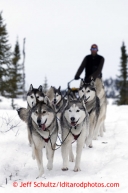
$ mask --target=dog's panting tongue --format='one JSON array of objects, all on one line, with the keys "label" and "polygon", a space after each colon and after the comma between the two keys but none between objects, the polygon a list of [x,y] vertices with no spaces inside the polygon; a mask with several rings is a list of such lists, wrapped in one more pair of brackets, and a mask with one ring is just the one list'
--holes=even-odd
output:
[{"label": "dog's panting tongue", "polygon": [[76,122],[71,122],[72,127],[73,126],[76,126]]},{"label": "dog's panting tongue", "polygon": [[45,130],[45,124],[42,124],[41,126],[42,130]]}]

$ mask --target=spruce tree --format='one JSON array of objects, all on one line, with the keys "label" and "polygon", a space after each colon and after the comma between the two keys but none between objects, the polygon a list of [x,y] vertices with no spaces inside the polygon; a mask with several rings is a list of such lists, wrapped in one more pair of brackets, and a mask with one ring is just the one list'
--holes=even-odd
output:
[{"label": "spruce tree", "polygon": [[19,63],[20,59],[20,50],[18,41],[17,39],[16,44],[14,50],[12,59],[12,63],[9,69],[9,74],[10,74],[8,82],[8,97],[14,98],[18,98],[18,97],[23,95],[23,69],[22,64]]},{"label": "spruce tree", "polygon": [[126,48],[124,42],[122,43],[121,52],[121,56],[120,71],[120,75],[118,77],[118,85],[117,85],[119,89],[119,96],[117,100],[117,104],[120,105],[124,105],[128,104],[128,70],[127,66],[128,58],[126,51]]},{"label": "spruce tree", "polygon": [[10,66],[11,62],[11,47],[9,43],[8,42],[8,34],[6,29],[6,25],[4,23],[2,16],[2,12],[0,12],[0,94],[4,96],[6,95],[7,87],[7,86],[6,82],[9,76],[9,72],[8,70]]},{"label": "spruce tree", "polygon": [[48,83],[47,78],[46,76],[44,81],[43,88],[43,92],[46,93],[48,89]]}]

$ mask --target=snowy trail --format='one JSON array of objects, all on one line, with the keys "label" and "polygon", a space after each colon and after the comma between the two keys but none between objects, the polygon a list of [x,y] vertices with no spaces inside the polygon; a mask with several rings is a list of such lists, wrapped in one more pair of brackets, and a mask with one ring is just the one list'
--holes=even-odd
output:
[{"label": "snowy trail", "polygon": [[[126,193],[128,190],[128,186],[127,182],[128,176],[128,106],[124,106],[108,105],[106,121],[105,120],[106,132],[104,133],[104,137],[99,137],[98,140],[93,141],[93,148],[90,149],[86,147],[83,150],[81,161],[81,172],[73,172],[74,163],[69,163],[69,170],[66,172],[61,171],[62,161],[60,148],[55,153],[54,162],[54,166],[52,171],[48,171],[46,168],[47,162],[44,148],[44,158],[45,178],[36,179],[38,172],[37,165],[36,161],[32,159],[31,154],[31,147],[29,147],[27,137],[26,125],[22,121],[17,127],[10,131],[6,133],[0,133],[0,152],[1,156],[0,161],[0,192],[25,192],[29,191],[34,192],[57,192],[55,193],[69,191],[84,193],[82,192],[93,193],[102,193],[107,192],[111,193],[116,192]],[[114,183],[119,183],[119,187],[85,187],[87,188],[80,187],[60,187],[60,181],[62,186],[64,186],[64,182],[71,183],[79,183],[78,186],[89,183],[97,183],[101,184]],[[20,121],[17,115],[17,112],[10,110],[0,110],[0,117],[9,116],[15,116],[15,119],[11,121],[15,124]],[[49,182],[58,184],[58,187],[34,187],[34,183],[47,183]],[[0,127],[6,129],[8,128],[4,122],[0,118]],[[22,182],[26,183],[31,182],[32,184],[28,184],[28,187],[19,187]],[[18,183],[18,187],[13,187],[13,183],[15,181]],[[75,153],[75,144],[74,142],[73,147],[74,155]],[[10,181],[10,174],[13,174]],[[7,178],[7,186],[5,183]]]}]

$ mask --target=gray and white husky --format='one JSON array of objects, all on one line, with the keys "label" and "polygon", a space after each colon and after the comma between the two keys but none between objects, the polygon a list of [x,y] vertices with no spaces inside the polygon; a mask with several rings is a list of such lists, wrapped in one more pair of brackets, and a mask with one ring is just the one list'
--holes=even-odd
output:
[{"label": "gray and white husky", "polygon": [[29,108],[31,108],[37,104],[37,101],[44,101],[44,103],[46,99],[47,101],[47,98],[43,91],[43,87],[41,85],[37,88],[34,88],[32,84],[31,84],[28,91],[27,96],[28,109]]},{"label": "gray and white husky", "polygon": [[[90,112],[90,108],[95,108],[93,107],[96,106],[95,110],[96,115],[94,116],[95,115],[91,113],[90,116],[90,126],[92,122],[93,125],[95,125],[93,132],[90,129],[91,138],[88,138],[87,143],[88,144],[92,137],[92,133],[93,135],[93,139],[97,139],[98,134],[100,134],[100,136],[103,136],[103,131],[105,131],[104,123],[106,115],[107,102],[104,88],[103,83],[101,79],[97,78],[94,83],[93,79],[91,82],[91,83],[86,84],[82,83],[80,84],[84,84],[83,87],[82,86],[79,93],[82,97],[84,92],[85,97],[89,98],[88,99],[86,104],[88,112],[89,110]],[[96,124],[93,124],[93,123],[92,119],[93,121],[94,119]],[[92,86],[93,84],[93,88]],[[98,100],[99,98],[99,102]],[[90,102],[90,106],[89,104]],[[95,105],[93,104],[95,103]]]},{"label": "gray and white husky", "polygon": [[92,147],[92,142],[94,135],[94,131],[98,125],[97,125],[100,112],[100,101],[98,97],[97,96],[95,84],[93,80],[89,83],[84,83],[82,80],[81,85],[79,89],[79,95],[81,99],[84,95],[85,99],[86,107],[89,114],[89,135],[87,139],[86,140],[86,145],[90,147]]},{"label": "gray and white husky", "polygon": [[62,145],[61,149],[63,161],[63,165],[62,170],[64,171],[68,170],[68,157],[70,150],[72,141],[75,140],[77,141],[76,154],[75,165],[74,170],[75,172],[80,170],[80,165],[81,155],[85,140],[87,138],[89,130],[88,132],[89,125],[88,127],[88,125],[89,119],[88,121],[89,116],[85,106],[83,100],[75,99],[77,100],[73,100],[69,101],[68,102],[62,114],[61,119],[62,138]]},{"label": "gray and white husky", "polygon": [[28,122],[28,128],[30,128],[30,131],[32,139],[32,150],[34,154],[37,161],[38,166],[39,170],[39,174],[38,177],[41,177],[44,172],[42,154],[43,154],[42,150],[45,145],[47,154],[48,162],[47,167],[50,171],[53,167],[54,149],[55,149],[58,131],[56,117],[56,115],[54,111],[51,107],[50,105],[43,103],[45,102],[40,102],[34,107],[33,107],[29,113]]},{"label": "gray and white husky", "polygon": [[67,100],[63,97],[60,89],[62,88],[60,86],[58,89],[52,86],[51,87],[47,92],[46,94],[49,99],[51,105],[54,109],[57,114],[57,120],[59,129],[59,133],[61,133],[61,126],[60,122],[61,114],[67,102]]},{"label": "gray and white husky", "polygon": [[105,123],[103,122],[105,122],[107,107],[107,100],[105,91],[104,87],[103,82],[100,78],[97,78],[95,81],[96,88],[97,94],[98,98],[99,96],[100,102],[100,109],[99,122],[100,126],[96,128],[95,132],[94,133],[94,139],[97,139],[97,137],[99,134],[102,138],[103,134],[103,130],[104,132],[106,131],[105,127]]},{"label": "gray and white husky", "polygon": [[[18,115],[20,116],[21,120],[22,120],[27,123],[29,112],[33,106],[34,107],[37,103],[37,102],[42,101],[47,102],[48,98],[47,97],[43,92],[43,89],[41,85],[37,88],[34,88],[32,84],[31,84],[28,91],[27,96],[27,105],[28,103],[27,109],[25,108],[21,108],[17,109]],[[28,136],[29,144],[31,145],[32,142],[31,141],[30,129],[27,126]]]}]

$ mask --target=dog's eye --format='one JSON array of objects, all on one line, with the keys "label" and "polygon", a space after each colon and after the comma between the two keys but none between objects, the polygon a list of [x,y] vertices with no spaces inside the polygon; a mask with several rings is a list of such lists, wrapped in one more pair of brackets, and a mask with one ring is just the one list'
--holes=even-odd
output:
[{"label": "dog's eye", "polygon": [[35,97],[38,99],[39,99],[39,96]]},{"label": "dog's eye", "polygon": [[41,112],[44,114],[47,112],[45,111]]},{"label": "dog's eye", "polygon": [[82,92],[84,92],[83,89]]},{"label": "dog's eye", "polygon": [[90,90],[86,91],[89,92],[90,92]]},{"label": "dog's eye", "polygon": [[71,112],[70,108],[69,111],[70,112]]},{"label": "dog's eye", "polygon": [[38,113],[37,109],[35,113],[38,114]]},{"label": "dog's eye", "polygon": [[77,112],[81,111],[79,110],[75,111]]},{"label": "dog's eye", "polygon": [[35,97],[31,96],[32,99]]}]

